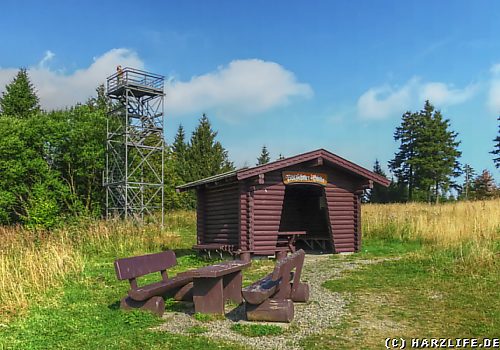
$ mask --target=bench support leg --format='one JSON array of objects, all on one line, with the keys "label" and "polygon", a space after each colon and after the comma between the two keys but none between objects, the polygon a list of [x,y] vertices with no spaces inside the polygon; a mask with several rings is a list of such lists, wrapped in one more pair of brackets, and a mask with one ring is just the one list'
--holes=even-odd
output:
[{"label": "bench support leg", "polygon": [[174,300],[178,301],[182,301],[193,302],[193,283],[191,282],[177,290],[173,296]]},{"label": "bench support leg", "polygon": [[193,300],[195,308],[195,312],[211,314],[224,314],[223,285],[223,277],[217,278],[194,278],[193,283]]},{"label": "bench support leg", "polygon": [[165,310],[165,306],[164,301],[162,297],[157,296],[149,299],[145,301],[138,301],[134,300],[129,297],[123,298],[120,303],[120,308],[126,310],[137,309],[141,309],[146,310],[152,312],[156,314],[160,317],[162,316]]},{"label": "bench support leg", "polygon": [[238,304],[242,303],[242,291],[241,293],[242,285],[242,275],[241,271],[238,271],[224,276],[224,284],[223,289],[224,301],[230,300]]},{"label": "bench support leg", "polygon": [[262,303],[258,305],[254,305],[247,303],[245,305],[246,309],[247,321],[285,322],[291,322],[294,317],[294,305],[291,299],[268,299]]},{"label": "bench support leg", "polygon": [[242,252],[244,253],[240,253],[239,259],[245,262],[247,262],[251,261],[251,253],[249,252]]},{"label": "bench support leg", "polygon": [[[309,285],[306,283],[299,283],[296,288],[294,292],[291,293],[291,299],[295,302],[307,302],[309,299],[309,290],[310,292]],[[292,285],[291,289],[293,292],[293,283],[290,285]]]}]

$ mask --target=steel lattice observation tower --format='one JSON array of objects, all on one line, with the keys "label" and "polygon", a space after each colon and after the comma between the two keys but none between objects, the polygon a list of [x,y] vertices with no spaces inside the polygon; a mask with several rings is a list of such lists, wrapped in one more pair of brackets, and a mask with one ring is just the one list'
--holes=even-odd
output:
[{"label": "steel lattice observation tower", "polygon": [[106,192],[106,218],[120,217],[137,221],[144,221],[145,217],[156,217],[161,211],[161,224],[163,228],[164,216],[164,151],[165,147],[164,134],[164,77],[159,75],[127,67],[123,69],[118,67],[117,72],[107,78],[107,95],[113,102],[107,118],[106,165],[103,182]]}]

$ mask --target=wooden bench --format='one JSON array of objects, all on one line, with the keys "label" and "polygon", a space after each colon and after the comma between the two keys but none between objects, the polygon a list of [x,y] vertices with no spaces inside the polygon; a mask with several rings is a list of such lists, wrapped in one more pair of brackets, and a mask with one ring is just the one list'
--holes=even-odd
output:
[{"label": "wooden bench", "polygon": [[294,315],[294,307],[293,302],[306,302],[309,298],[309,284],[301,283],[300,280],[305,254],[304,250],[300,249],[291,255],[279,260],[276,264],[272,273],[257,281],[242,290],[242,295],[246,302],[245,304],[247,319],[253,321],[292,322]]},{"label": "wooden bench", "polygon": [[279,259],[284,258],[287,254],[288,251],[292,253],[296,252],[295,243],[296,245],[297,236],[302,236],[306,234],[306,231],[289,231],[283,232],[281,231],[277,233],[278,237],[276,247],[277,245],[277,249],[286,247],[287,249],[284,254],[282,253],[277,253],[276,257]]},{"label": "wooden bench", "polygon": [[297,242],[303,242],[309,249],[313,250],[318,249],[318,247],[323,251],[327,251],[331,242],[331,238],[327,237],[315,236],[303,236],[305,237],[301,237],[297,238]]},{"label": "wooden bench", "polygon": [[209,243],[205,243],[207,244],[197,244],[192,247],[194,250],[203,251],[207,252],[209,259],[211,256],[210,251],[214,251],[219,254],[222,259],[222,257],[224,252],[226,252],[232,255],[235,254],[235,246],[231,244]]},{"label": "wooden bench", "polygon": [[[176,265],[176,257],[173,251],[168,250],[160,253],[124,258],[115,260],[114,264],[117,277],[120,280],[129,279],[131,289],[130,289],[127,296],[122,299],[120,305],[121,309],[128,309],[139,308],[151,311],[160,316],[163,315],[165,308],[163,297],[169,293],[173,294],[176,300],[189,299],[188,292],[190,290],[189,285],[194,279],[189,273],[185,273],[172,278],[168,278],[167,269]],[[141,286],[138,286],[137,278],[156,272],[160,272],[161,276],[161,281]]]}]

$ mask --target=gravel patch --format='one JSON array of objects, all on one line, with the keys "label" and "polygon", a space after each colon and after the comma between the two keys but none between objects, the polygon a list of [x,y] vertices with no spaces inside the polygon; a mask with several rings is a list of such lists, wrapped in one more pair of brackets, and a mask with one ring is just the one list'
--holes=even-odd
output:
[{"label": "gravel patch", "polygon": [[291,324],[277,323],[271,323],[284,328],[284,334],[275,336],[248,337],[235,332],[229,329],[235,322],[253,324],[257,322],[246,322],[243,304],[227,312],[225,319],[206,322],[200,322],[192,317],[193,311],[192,306],[186,309],[186,312],[166,312],[164,316],[165,323],[156,329],[186,335],[192,326],[202,326],[208,330],[202,335],[212,339],[217,339],[246,345],[253,349],[281,349],[298,350],[303,348],[299,346],[300,339],[320,332],[339,323],[347,311],[348,297],[321,287],[325,281],[338,278],[343,272],[356,269],[363,265],[381,262],[386,259],[362,260],[353,261],[338,259],[334,260],[330,259],[330,255],[311,255],[307,254],[305,261],[301,280],[310,284],[310,299],[308,303],[295,303],[295,313],[294,320]]}]

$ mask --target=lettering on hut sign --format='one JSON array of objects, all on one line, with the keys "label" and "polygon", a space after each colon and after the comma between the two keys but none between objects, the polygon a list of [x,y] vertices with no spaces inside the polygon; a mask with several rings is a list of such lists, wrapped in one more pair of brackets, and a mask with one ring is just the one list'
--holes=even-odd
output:
[{"label": "lettering on hut sign", "polygon": [[299,172],[301,171],[285,171],[282,173],[284,185],[295,183],[315,183],[323,185],[327,185],[327,175],[323,173]]}]

